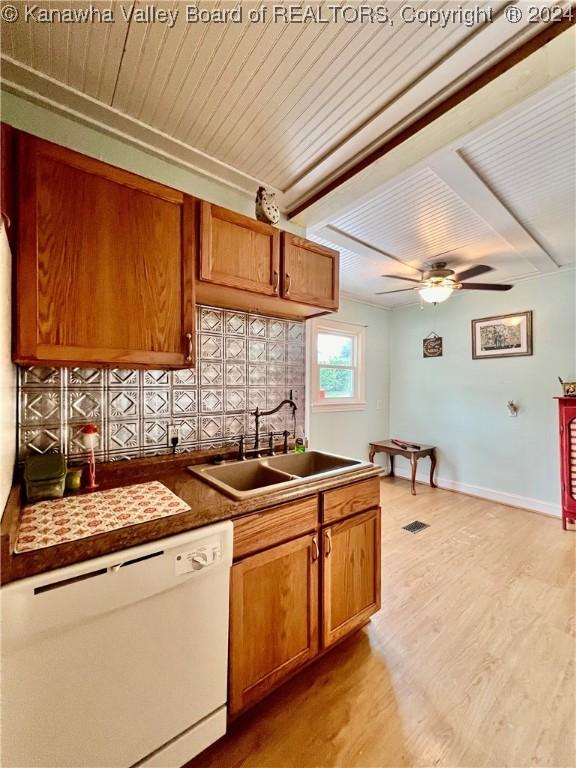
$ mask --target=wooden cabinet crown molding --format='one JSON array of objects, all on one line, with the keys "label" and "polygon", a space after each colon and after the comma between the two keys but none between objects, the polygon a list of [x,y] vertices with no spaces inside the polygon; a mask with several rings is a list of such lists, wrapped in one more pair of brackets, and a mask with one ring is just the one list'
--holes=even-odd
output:
[{"label": "wooden cabinet crown molding", "polygon": [[22,132],[18,132],[28,151],[33,152],[36,157],[43,155],[86,173],[106,179],[125,188],[130,188],[153,196],[171,203],[182,204],[185,193],[150,179],[112,165],[106,162],[39,138]]}]

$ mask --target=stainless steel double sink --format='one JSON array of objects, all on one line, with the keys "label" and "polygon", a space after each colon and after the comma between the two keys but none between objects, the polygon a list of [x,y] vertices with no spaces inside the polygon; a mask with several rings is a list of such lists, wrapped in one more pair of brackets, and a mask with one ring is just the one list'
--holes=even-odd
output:
[{"label": "stainless steel double sink", "polygon": [[368,463],[323,452],[312,451],[304,453],[292,453],[243,461],[231,462],[220,466],[208,465],[192,466],[187,468],[194,474],[234,499],[240,500],[275,490],[346,473],[369,465]]}]

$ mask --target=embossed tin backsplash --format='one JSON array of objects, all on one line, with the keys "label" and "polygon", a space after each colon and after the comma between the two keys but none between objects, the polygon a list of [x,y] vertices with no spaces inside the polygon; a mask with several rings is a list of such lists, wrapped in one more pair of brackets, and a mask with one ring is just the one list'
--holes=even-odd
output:
[{"label": "embossed tin backsplash", "polygon": [[[19,369],[19,458],[24,459],[29,452],[44,453],[58,449],[72,458],[84,456],[85,450],[79,438],[80,428],[89,421],[98,424],[101,436],[98,461],[132,458],[169,452],[168,427],[173,424],[180,427],[180,450],[220,447],[236,442],[240,434],[254,434],[254,418],[250,414],[258,405],[261,410],[272,408],[292,391],[297,405],[297,432],[303,435],[305,390],[305,323],[206,307],[197,307],[197,368],[171,371],[76,368],[27,367]],[[261,434],[293,428],[291,411],[287,408],[272,416],[261,419]]]}]

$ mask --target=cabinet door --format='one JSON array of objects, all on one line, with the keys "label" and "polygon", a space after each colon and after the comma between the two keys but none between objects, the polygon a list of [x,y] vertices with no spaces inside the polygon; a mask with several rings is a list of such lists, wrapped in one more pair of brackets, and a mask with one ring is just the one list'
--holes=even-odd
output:
[{"label": "cabinet door", "polygon": [[230,679],[229,707],[231,713],[236,713],[257,701],[295,670],[317,654],[318,646],[318,548],[316,536],[308,535],[252,556],[234,565],[231,572]]},{"label": "cabinet door", "polygon": [[561,453],[562,499],[562,504],[564,512],[572,516],[576,515],[576,404],[565,400],[560,400],[560,431]]},{"label": "cabinet door", "polygon": [[201,235],[199,276],[201,280],[267,295],[277,295],[279,291],[279,269],[280,235],[275,227],[203,201],[201,209]]},{"label": "cabinet door", "polygon": [[287,299],[333,310],[338,309],[339,301],[339,253],[316,243],[295,236],[289,233],[283,233],[283,263],[282,296]]},{"label": "cabinet door", "polygon": [[15,198],[16,180],[14,162],[14,138],[15,130],[5,123],[1,123],[0,128],[0,214],[2,218],[0,229],[3,223],[13,253],[15,254],[16,239],[15,234],[16,227]]},{"label": "cabinet door", "polygon": [[14,358],[20,363],[84,364],[158,367],[189,367],[193,365],[194,319],[193,273],[195,212],[193,202],[181,193],[58,146],[23,134],[18,136],[19,192],[19,229],[17,267],[17,333]]},{"label": "cabinet door", "polygon": [[374,613],[380,608],[380,508],[356,516],[322,530],[323,577],[323,621],[322,625],[323,647],[328,647],[344,636],[360,626]]}]

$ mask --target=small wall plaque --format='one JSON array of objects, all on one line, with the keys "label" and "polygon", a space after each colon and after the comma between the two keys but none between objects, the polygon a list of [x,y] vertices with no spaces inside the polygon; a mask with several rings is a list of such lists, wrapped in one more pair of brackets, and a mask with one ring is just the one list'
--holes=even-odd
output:
[{"label": "small wall plaque", "polygon": [[423,341],[423,358],[440,357],[443,355],[443,338],[432,331]]}]

